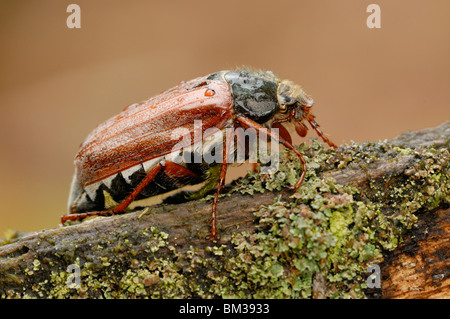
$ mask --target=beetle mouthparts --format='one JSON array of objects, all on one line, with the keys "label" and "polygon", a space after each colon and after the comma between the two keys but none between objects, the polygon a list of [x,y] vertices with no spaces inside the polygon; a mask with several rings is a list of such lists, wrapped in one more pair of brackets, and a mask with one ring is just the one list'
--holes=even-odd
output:
[{"label": "beetle mouthparts", "polygon": [[301,121],[302,120],[295,120],[295,129],[298,135],[302,137],[305,137],[307,133],[308,129]]}]

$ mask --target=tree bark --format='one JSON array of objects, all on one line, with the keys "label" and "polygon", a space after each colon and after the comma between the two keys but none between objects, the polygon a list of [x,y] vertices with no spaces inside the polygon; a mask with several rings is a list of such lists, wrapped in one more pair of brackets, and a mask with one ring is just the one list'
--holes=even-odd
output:
[{"label": "tree bark", "polygon": [[[294,193],[286,187],[293,168],[271,177],[254,174],[241,179],[228,188],[228,193],[219,199],[218,230],[220,238],[216,243],[205,239],[210,230],[211,200],[200,200],[177,204],[158,204],[122,215],[90,219],[78,224],[24,234],[16,233],[3,241],[0,251],[0,298],[142,298],[216,298],[220,297],[317,298],[349,297],[390,298],[450,298],[450,245],[449,160],[450,121],[439,126],[403,134],[389,141],[342,145],[336,150],[326,149],[317,142],[300,148],[308,160],[308,175],[298,192]],[[287,154],[282,167],[300,167],[296,158]],[[381,273],[365,272],[369,265],[377,265]]]}]

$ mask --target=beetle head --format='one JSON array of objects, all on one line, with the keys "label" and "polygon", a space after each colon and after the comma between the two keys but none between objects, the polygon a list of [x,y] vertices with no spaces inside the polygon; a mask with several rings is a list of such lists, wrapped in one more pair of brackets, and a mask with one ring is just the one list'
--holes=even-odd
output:
[{"label": "beetle head", "polygon": [[294,124],[297,134],[303,137],[306,136],[307,128],[302,122],[304,119],[308,120],[310,116],[310,110],[314,102],[314,100],[305,93],[301,87],[288,80],[283,80],[279,82],[277,94],[279,106],[279,111],[272,123],[272,127],[280,127],[281,123],[285,122]]}]

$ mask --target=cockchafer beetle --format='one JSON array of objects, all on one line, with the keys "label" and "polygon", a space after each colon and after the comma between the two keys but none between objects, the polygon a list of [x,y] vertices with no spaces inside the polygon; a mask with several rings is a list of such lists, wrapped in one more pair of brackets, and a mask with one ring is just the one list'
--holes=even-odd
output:
[{"label": "cockchafer beetle", "polygon": [[[305,179],[306,163],[302,155],[292,145],[291,135],[283,124],[293,123],[297,134],[304,137],[308,131],[303,121],[308,122],[325,143],[332,147],[336,147],[322,132],[310,111],[314,101],[305,93],[301,87],[288,80],[280,80],[272,71],[258,71],[246,69],[240,69],[231,71],[222,71],[188,81],[145,101],[128,106],[119,114],[111,118],[96,128],[81,145],[75,160],[75,172],[71,186],[68,204],[68,215],[62,216],[62,223],[71,220],[80,220],[89,216],[105,216],[123,213],[130,203],[135,200],[162,194],[181,187],[208,181],[204,189],[211,190],[211,185],[218,185],[212,205],[211,218],[211,233],[208,239],[217,239],[216,213],[219,194],[224,185],[231,150],[230,145],[234,137],[227,128],[254,128],[259,134],[264,133],[296,154],[302,163],[302,171],[297,182],[292,188],[297,190]],[[195,134],[194,125],[195,121],[201,121],[202,138],[209,138],[210,143],[222,143],[222,162],[214,164],[184,160],[176,162],[172,160],[183,148],[185,159],[198,156],[198,151],[194,144],[195,139],[187,139],[191,144],[182,143],[184,134],[172,134],[178,130],[191,137]],[[106,209],[104,191],[108,192],[118,205],[111,209]],[[218,138],[212,138],[206,134],[210,128],[215,128],[225,133]],[[278,128],[277,135],[271,128]],[[213,166],[217,174],[211,174]],[[204,195],[206,191],[198,192]]]}]

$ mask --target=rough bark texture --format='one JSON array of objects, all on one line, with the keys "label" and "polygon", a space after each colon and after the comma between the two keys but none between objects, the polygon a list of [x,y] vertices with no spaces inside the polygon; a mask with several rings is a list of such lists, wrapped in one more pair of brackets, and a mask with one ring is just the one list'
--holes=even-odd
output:
[{"label": "rough bark texture", "polygon": [[[25,234],[11,233],[0,248],[0,298],[142,298],[211,298],[230,297],[253,298],[364,298],[450,298],[450,252],[449,155],[450,121],[437,127],[403,134],[389,141],[342,145],[338,150],[326,149],[317,141],[299,148],[308,160],[308,172],[304,183],[298,192],[292,193],[286,186],[293,184],[301,166],[293,155],[284,151],[279,171],[273,175],[251,174],[237,181],[219,201],[219,242],[214,242],[203,239],[208,235],[211,201],[207,199],[179,204],[161,204],[119,216],[91,219],[78,224]],[[367,270],[374,265],[379,267],[381,274]]]}]

